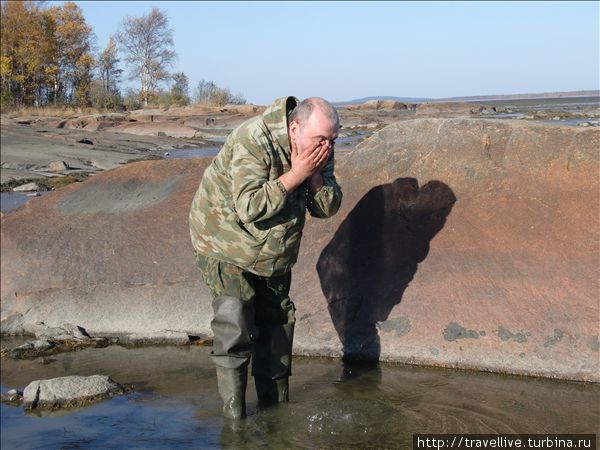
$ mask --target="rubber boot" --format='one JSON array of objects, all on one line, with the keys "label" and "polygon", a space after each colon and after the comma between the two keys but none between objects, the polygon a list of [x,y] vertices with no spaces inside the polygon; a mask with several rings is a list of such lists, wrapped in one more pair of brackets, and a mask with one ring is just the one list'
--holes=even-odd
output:
[{"label": "rubber boot", "polygon": [[253,324],[254,318],[254,307],[252,301],[243,301],[237,298],[228,296],[215,297],[213,303],[214,317],[210,324],[214,334],[213,349],[211,357],[215,363],[217,371],[218,390],[224,403],[223,414],[226,418],[237,419],[245,417],[246,411],[245,393],[247,384],[248,366],[253,350],[253,337],[255,333]]},{"label": "rubber boot", "polygon": [[246,404],[245,397],[248,371],[246,366],[234,369],[226,368],[217,366],[217,372],[218,390],[223,402],[223,417],[236,420],[246,418]]},{"label": "rubber boot", "polygon": [[264,327],[259,327],[259,333],[255,345],[253,361],[253,370],[258,402],[258,406],[267,406],[289,401],[289,377],[291,373],[291,362],[294,327],[295,322],[286,324]]}]

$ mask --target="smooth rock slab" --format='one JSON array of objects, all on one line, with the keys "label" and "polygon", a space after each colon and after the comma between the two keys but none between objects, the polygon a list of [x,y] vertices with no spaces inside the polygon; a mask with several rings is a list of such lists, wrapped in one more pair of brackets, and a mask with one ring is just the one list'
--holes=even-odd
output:
[{"label": "smooth rock slab", "polygon": [[87,377],[74,375],[72,376],[62,377],[45,380],[37,380],[30,383],[23,391],[23,405],[24,409],[52,409],[82,406],[91,402],[107,398],[116,395],[120,395],[124,393],[124,387],[113,381],[110,377],[102,375],[94,375]]},{"label": "smooth rock slab", "polygon": [[[298,310],[294,349],[298,354],[354,357],[600,382],[598,347],[599,167],[600,129],[506,120],[456,118],[406,120],[383,128],[338,162],[336,172],[345,195],[338,215],[325,221],[308,217],[297,264],[293,270],[291,296]],[[169,330],[195,336],[210,336],[211,296],[194,264],[188,225],[189,206],[210,158],[135,162],[31,201],[2,218],[2,324],[15,331],[41,321],[54,328],[67,321],[83,327],[92,335],[154,334]]]}]

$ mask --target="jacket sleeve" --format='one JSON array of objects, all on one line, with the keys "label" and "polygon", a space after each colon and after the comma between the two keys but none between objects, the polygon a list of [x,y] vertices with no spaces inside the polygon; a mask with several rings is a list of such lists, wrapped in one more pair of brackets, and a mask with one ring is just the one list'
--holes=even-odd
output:
[{"label": "jacket sleeve", "polygon": [[275,215],[284,207],[287,194],[283,185],[278,179],[269,180],[271,165],[270,157],[267,151],[250,138],[240,139],[234,144],[230,170],[232,182],[232,195],[236,212],[240,220],[245,224],[267,219]]},{"label": "jacket sleeve", "polygon": [[320,172],[323,178],[323,186],[318,191],[314,193],[308,189],[308,200],[307,207],[311,216],[319,218],[327,218],[336,214],[341,204],[342,198],[342,191],[336,180],[334,173],[334,155],[333,153],[325,166]]}]

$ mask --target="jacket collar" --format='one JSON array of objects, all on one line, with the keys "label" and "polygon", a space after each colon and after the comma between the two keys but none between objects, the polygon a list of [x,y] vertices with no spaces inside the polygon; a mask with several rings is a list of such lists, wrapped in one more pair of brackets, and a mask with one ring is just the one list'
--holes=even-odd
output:
[{"label": "jacket collar", "polygon": [[300,101],[295,97],[291,96],[287,96],[276,99],[262,114],[263,120],[269,131],[284,151],[286,155],[291,155],[290,143],[289,142],[287,117],[289,113],[296,105]]}]

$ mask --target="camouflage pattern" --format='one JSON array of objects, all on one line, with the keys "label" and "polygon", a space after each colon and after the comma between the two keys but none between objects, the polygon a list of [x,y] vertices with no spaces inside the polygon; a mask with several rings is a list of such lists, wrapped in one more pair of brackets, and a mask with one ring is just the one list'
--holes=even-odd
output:
[{"label": "camouflage pattern", "polygon": [[291,152],[287,127],[287,116],[299,101],[294,97],[284,97],[274,101],[261,115],[250,119],[239,126],[230,133],[219,153],[204,173],[202,180],[192,202],[189,217],[191,239],[196,253],[221,260],[262,276],[280,275],[288,272],[296,261],[307,209],[312,216],[322,218],[329,217],[336,213],[341,203],[342,193],[334,175],[334,160],[333,155],[322,170],[324,185],[318,192],[312,194],[306,181],[289,195],[278,178],[291,169]]},{"label": "camouflage pattern", "polygon": [[291,280],[291,271],[278,276],[264,277],[246,271],[234,265],[204,255],[196,254],[196,264],[205,282],[209,287],[214,298],[225,296],[234,297],[243,302],[254,301],[254,324],[258,327],[295,323],[295,307],[289,296]]}]

